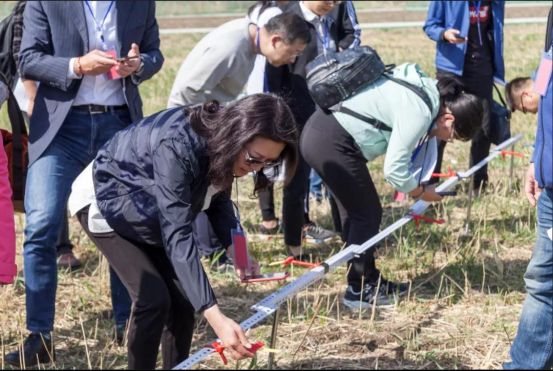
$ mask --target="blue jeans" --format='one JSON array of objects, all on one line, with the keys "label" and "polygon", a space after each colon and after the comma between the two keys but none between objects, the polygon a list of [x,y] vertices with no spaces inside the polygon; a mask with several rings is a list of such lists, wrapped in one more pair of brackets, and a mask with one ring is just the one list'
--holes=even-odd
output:
[{"label": "blue jeans", "polygon": [[[65,217],[64,212],[71,189],[72,182],[93,159],[100,147],[118,131],[129,124],[130,116],[127,112],[109,113],[92,115],[88,113],[71,110],[53,141],[42,155],[29,167],[26,184],[25,200],[26,220],[24,250],[24,269],[26,294],[27,328],[34,333],[47,333],[53,330],[57,281],[56,244]],[[122,297],[120,288],[125,289],[118,279],[112,281],[112,289],[119,293],[117,297]],[[125,291],[128,308],[130,308],[130,299]],[[114,311],[119,309],[119,305],[114,305]],[[126,308],[127,313],[131,310]]]},{"label": "blue jeans", "polygon": [[553,226],[553,189],[545,189],[538,200],[537,211],[537,238],[531,259],[524,277],[528,294],[523,306],[521,317],[516,337],[510,350],[511,362],[504,364],[504,369],[550,369],[553,365],[553,241],[548,237],[547,232]]}]

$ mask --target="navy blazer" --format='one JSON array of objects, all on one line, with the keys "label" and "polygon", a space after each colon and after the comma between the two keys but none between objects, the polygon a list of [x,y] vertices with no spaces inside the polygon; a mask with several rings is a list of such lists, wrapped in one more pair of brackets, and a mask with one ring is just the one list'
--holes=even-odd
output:
[{"label": "navy blazer", "polygon": [[[40,82],[35,100],[33,114],[30,121],[29,142],[29,165],[39,158],[53,140],[69,112],[82,80],[67,78],[70,59],[87,54],[90,50],[85,14],[85,6],[82,1],[28,1],[24,14],[24,29],[20,53],[19,68],[23,78]],[[124,1],[118,0],[115,4],[117,11],[117,40],[121,48],[119,55],[127,55],[133,42],[138,44],[144,65],[144,69],[141,75],[133,81],[130,76],[120,80],[129,109],[132,122],[142,119],[142,105],[137,84],[152,77],[162,66],[164,59],[159,49],[160,44],[159,31],[155,15],[155,1]]]}]

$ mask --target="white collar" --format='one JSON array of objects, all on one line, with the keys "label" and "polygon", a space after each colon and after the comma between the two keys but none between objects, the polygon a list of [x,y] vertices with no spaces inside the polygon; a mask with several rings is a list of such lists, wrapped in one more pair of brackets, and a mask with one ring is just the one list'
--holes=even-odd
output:
[{"label": "white collar", "polygon": [[303,15],[305,19],[306,20],[311,23],[318,22],[320,22],[321,18],[322,17],[320,17],[305,6],[303,1],[300,1],[299,4]]}]

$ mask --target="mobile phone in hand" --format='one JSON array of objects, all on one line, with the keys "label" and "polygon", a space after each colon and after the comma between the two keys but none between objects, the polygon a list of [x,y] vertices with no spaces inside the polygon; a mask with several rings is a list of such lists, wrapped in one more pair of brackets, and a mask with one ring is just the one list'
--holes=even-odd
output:
[{"label": "mobile phone in hand", "polygon": [[454,34],[454,37],[457,39],[461,40],[465,40],[466,38],[465,36],[461,36],[458,32],[457,34]]},{"label": "mobile phone in hand", "polygon": [[123,62],[136,59],[140,57],[138,56],[125,56],[127,57],[117,58],[116,57],[116,61],[119,62]]}]

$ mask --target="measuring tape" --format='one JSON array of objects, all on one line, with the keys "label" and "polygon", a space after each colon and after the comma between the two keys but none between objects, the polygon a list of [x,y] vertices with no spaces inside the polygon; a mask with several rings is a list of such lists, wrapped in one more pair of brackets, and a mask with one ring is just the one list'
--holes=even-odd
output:
[{"label": "measuring tape", "polygon": [[[241,328],[245,331],[250,329],[274,313],[285,300],[323,278],[328,272],[333,270],[342,264],[374,247],[379,242],[406,224],[414,220],[416,215],[420,216],[430,204],[420,199],[411,207],[406,215],[361,245],[352,245],[331,257],[316,267],[310,270],[292,282],[250,307],[255,313],[240,324]],[[502,150],[517,142],[522,138],[522,134],[518,134],[495,147],[493,151],[485,158],[465,172],[461,172],[450,178],[437,187],[435,191],[446,191],[454,186],[461,180],[469,177],[493,159],[502,154]],[[204,360],[214,352],[215,348],[203,348],[178,365],[173,369],[188,369]]]}]

